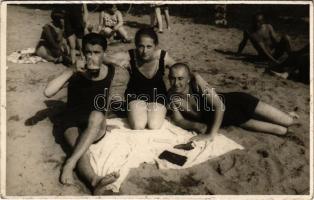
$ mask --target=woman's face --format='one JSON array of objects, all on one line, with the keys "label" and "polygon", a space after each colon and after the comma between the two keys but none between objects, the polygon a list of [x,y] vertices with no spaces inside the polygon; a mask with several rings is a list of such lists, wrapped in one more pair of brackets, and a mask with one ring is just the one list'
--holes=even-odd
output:
[{"label": "woman's face", "polygon": [[138,54],[142,60],[147,61],[152,60],[154,56],[154,53],[156,49],[156,46],[153,39],[151,37],[144,35],[142,36],[141,36],[138,45],[137,43],[137,48]]}]

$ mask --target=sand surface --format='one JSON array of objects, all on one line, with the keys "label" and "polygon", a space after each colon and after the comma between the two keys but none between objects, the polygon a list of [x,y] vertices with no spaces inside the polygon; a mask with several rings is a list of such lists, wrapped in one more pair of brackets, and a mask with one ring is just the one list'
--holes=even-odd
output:
[{"label": "sand surface", "polygon": [[[247,92],[287,112],[296,111],[300,116],[301,125],[292,128],[295,137],[289,138],[284,138],[262,133],[248,131],[235,127],[227,127],[225,135],[244,146],[245,150],[234,151],[215,159],[186,170],[158,170],[156,166],[144,164],[137,169],[132,170],[127,179],[122,185],[121,194],[216,194],[309,194],[309,106],[310,98],[308,85],[278,78],[263,73],[263,66],[247,61],[234,59],[230,56],[216,52],[214,49],[235,51],[242,36],[241,32],[236,26],[226,29],[200,23],[195,23],[191,18],[174,16],[172,20],[172,28],[171,33],[167,31],[160,35],[160,46],[169,52],[178,61],[186,61],[210,83],[218,91],[240,91]],[[55,65],[51,63],[29,64],[15,64],[7,62],[7,160],[6,189],[7,195],[90,195],[90,190],[64,186],[59,183],[60,170],[66,155],[63,149],[64,144],[61,133],[54,128],[52,121],[54,115],[66,100],[66,89],[50,99],[44,98],[43,91],[47,82],[59,74],[66,68],[62,65]],[[8,6],[7,29],[7,56],[15,50],[19,50],[35,46],[40,36],[42,26],[49,21],[50,12],[46,10],[32,9],[19,6]],[[299,48],[308,42],[308,33],[302,29],[288,29],[299,21],[288,18],[284,24],[293,41],[293,48]],[[140,16],[127,15],[125,19],[128,23],[127,29],[133,37],[137,27],[149,23],[149,15]],[[119,80],[114,85],[114,90],[118,93],[122,93],[126,82],[126,72],[119,69],[117,73]],[[118,44],[109,45],[108,53],[131,49],[133,44]],[[254,50],[250,46],[245,49],[245,53],[254,54]],[[98,18],[98,14],[94,13],[90,16],[95,23]]]}]

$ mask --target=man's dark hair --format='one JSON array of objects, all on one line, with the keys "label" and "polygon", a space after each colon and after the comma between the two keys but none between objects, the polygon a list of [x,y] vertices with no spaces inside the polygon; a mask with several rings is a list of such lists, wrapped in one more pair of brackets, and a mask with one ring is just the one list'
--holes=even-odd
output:
[{"label": "man's dark hair", "polygon": [[135,38],[135,44],[137,47],[140,41],[140,38],[143,36],[147,36],[153,39],[155,45],[158,45],[158,36],[156,32],[155,32],[153,28],[141,28],[143,29],[139,29],[136,33]]},{"label": "man's dark hair", "polygon": [[191,71],[189,67],[186,63],[179,63],[181,62],[173,64],[170,68],[170,73],[173,69],[184,68],[187,72],[190,77],[191,77]]},{"label": "man's dark hair", "polygon": [[82,40],[82,47],[84,52],[85,50],[85,48],[87,44],[91,44],[94,45],[98,44],[98,45],[102,46],[103,50],[105,51],[107,48],[107,42],[106,37],[100,34],[94,33],[90,33],[86,35],[85,35]]}]

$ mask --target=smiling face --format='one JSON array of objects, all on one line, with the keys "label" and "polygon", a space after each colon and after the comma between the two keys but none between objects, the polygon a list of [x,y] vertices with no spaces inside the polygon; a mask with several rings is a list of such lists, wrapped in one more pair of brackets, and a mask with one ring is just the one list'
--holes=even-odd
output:
[{"label": "smiling face", "polygon": [[143,60],[146,61],[152,60],[154,56],[154,53],[156,49],[156,44],[155,44],[153,39],[147,35],[142,35],[139,39],[139,40],[136,46],[139,57]]},{"label": "smiling face", "polygon": [[169,79],[172,91],[175,92],[183,94],[188,93],[189,91],[190,76],[188,72],[185,67],[172,67],[170,70],[169,75]]}]

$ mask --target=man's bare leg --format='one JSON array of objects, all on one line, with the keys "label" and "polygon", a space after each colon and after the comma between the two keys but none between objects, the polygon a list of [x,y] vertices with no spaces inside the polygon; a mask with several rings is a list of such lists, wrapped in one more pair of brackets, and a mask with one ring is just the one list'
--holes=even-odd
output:
[{"label": "man's bare leg", "polygon": [[[89,150],[79,159],[79,160],[77,164],[77,169],[80,174],[94,189],[93,193],[100,194],[104,193],[107,190],[104,187],[114,182],[119,177],[119,173],[111,173],[104,177],[98,176],[94,171],[90,163]],[[64,134],[67,141],[69,145],[73,148],[74,148],[78,138],[79,138],[79,133],[78,128],[74,127],[67,129]]]},{"label": "man's bare leg", "polygon": [[250,130],[261,132],[269,133],[279,135],[284,135],[287,133],[288,129],[285,127],[276,124],[268,123],[270,122],[265,122],[253,119],[250,119],[250,120],[240,125],[240,127]]},{"label": "man's bare leg", "polygon": [[260,116],[273,123],[276,124],[286,127],[290,126],[295,123],[294,122],[293,117],[286,113],[285,113],[274,107],[261,101],[260,101],[257,106],[255,110],[255,114]]},{"label": "man's bare leg", "polygon": [[105,134],[106,128],[106,123],[104,115],[100,112],[96,111],[93,111],[90,115],[89,117],[88,126],[84,132],[82,133],[78,139],[78,141],[75,146],[72,154],[68,159],[65,164],[62,170],[61,178],[61,182],[64,184],[74,184],[73,171],[77,163],[82,156],[88,149],[93,142],[100,138]]}]

